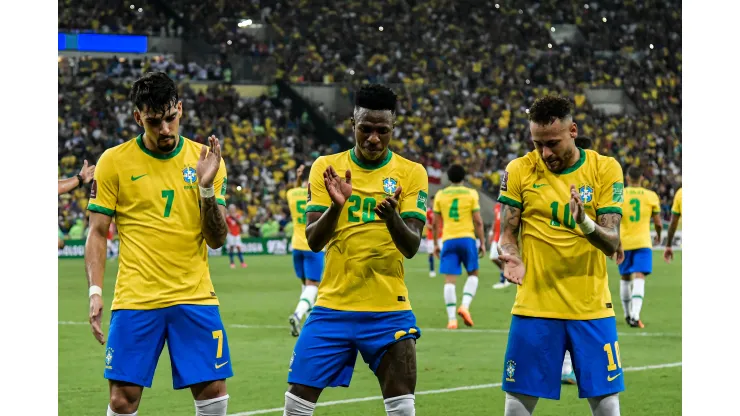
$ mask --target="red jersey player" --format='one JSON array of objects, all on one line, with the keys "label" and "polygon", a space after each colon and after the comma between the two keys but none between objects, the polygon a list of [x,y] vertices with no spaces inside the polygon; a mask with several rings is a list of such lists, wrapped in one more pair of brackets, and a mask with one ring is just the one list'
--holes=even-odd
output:
[{"label": "red jersey player", "polygon": [[[434,278],[436,275],[434,261],[434,245],[432,229],[434,220],[433,205],[434,197],[432,196],[429,201],[429,207],[426,214],[427,218],[426,226],[427,234],[426,245],[427,243],[427,251],[429,254],[429,265],[430,269],[429,276]],[[438,243],[441,238],[441,230],[440,232]]]},{"label": "red jersey player", "polygon": [[500,282],[493,285],[493,289],[501,289],[507,287],[512,284],[504,278],[502,262],[498,258],[499,253],[498,244],[501,228],[500,220],[501,212],[501,203],[496,203],[494,207],[494,222],[489,233],[490,253],[490,259],[498,266],[501,271],[500,276]]},{"label": "red jersey player", "polygon": [[230,267],[235,269],[234,256],[234,252],[236,249],[242,268],[248,267],[244,261],[241,249],[241,219],[234,204],[230,204],[228,210],[228,214],[226,218],[226,221],[229,231],[226,244],[230,259]]}]

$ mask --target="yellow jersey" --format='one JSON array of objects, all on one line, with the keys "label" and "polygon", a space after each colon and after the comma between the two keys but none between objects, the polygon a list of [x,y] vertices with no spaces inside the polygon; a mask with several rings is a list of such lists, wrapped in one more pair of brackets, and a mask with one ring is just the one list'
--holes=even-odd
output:
[{"label": "yellow jersey", "polygon": [[443,242],[450,239],[465,238],[467,237],[475,239],[475,233],[473,219],[473,213],[480,210],[479,199],[479,195],[477,191],[463,186],[456,186],[452,185],[445,188],[437,192],[434,199],[434,212],[441,215],[443,219],[442,238]]},{"label": "yellow jersey", "polygon": [[626,187],[624,191],[624,201],[623,208],[624,216],[621,222],[620,236],[623,250],[635,250],[643,248],[652,248],[652,238],[650,232],[650,223],[651,219],[654,214],[660,214],[660,202],[657,194],[650,190],[640,187]]},{"label": "yellow jersey", "polygon": [[672,208],[671,210],[673,215],[682,215],[682,188],[678,188],[680,189],[675,193]]},{"label": "yellow jersey", "polygon": [[306,212],[324,212],[332,203],[324,184],[323,173],[329,165],[343,178],[347,169],[352,173],[352,194],[344,205],[334,232],[326,247],[325,270],[319,287],[316,305],[337,310],[377,312],[407,310],[411,309],[408,293],[404,280],[403,256],[394,243],[384,221],[375,214],[374,210],[378,203],[393,195],[398,187],[402,188],[398,209],[402,218],[416,218],[422,222],[426,221],[428,190],[427,172],[422,165],[408,160],[390,151],[382,163],[377,166],[367,166],[361,163],[354,153],[354,148],[344,152],[320,157],[313,163],[310,173]]},{"label": "yellow jersey", "polygon": [[305,217],[308,193],[307,188],[299,187],[288,190],[286,194],[293,224],[293,234],[291,244],[293,250],[311,251],[307,241],[305,230],[306,230],[306,217]]},{"label": "yellow jersey", "polygon": [[[120,243],[118,272],[115,287],[112,309],[157,309],[179,304],[219,305],[209,273],[207,245],[201,230],[200,198],[196,169],[202,145],[181,136],[177,146],[169,155],[155,154],[145,148],[141,135],[134,139],[106,150],[100,158],[96,166],[88,210],[114,217],[118,230]],[[214,181],[217,203],[225,206],[226,171],[223,159]]]},{"label": "yellow jersey", "polygon": [[518,286],[512,314],[534,317],[579,320],[587,320],[615,316],[608,284],[606,256],[586,239],[570,212],[570,186],[575,185],[584,204],[586,215],[596,220],[599,215],[622,212],[624,186],[622,170],[616,159],[600,155],[594,151],[579,149],[580,157],[577,163],[559,174],[550,172],[535,150],[510,162],[501,180],[499,202],[521,209],[521,254],[526,270],[522,285]]}]

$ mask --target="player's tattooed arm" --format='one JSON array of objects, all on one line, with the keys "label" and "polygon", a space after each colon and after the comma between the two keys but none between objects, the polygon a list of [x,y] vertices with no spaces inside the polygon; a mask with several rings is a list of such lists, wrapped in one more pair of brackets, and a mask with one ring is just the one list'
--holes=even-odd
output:
[{"label": "player's tattooed arm", "polygon": [[504,254],[512,255],[521,258],[520,250],[518,243],[518,239],[520,227],[522,210],[518,208],[502,203],[502,207],[500,221],[501,225],[499,247]]},{"label": "player's tattooed arm", "polygon": [[586,235],[587,240],[593,245],[601,250],[606,256],[611,257],[617,250],[620,243],[620,230],[621,214],[615,213],[607,213],[597,217],[597,224],[594,231]]},{"label": "player's tattooed arm", "polygon": [[215,197],[201,198],[201,231],[209,247],[216,249],[221,248],[225,243],[228,231],[226,220],[226,209],[218,204]]}]

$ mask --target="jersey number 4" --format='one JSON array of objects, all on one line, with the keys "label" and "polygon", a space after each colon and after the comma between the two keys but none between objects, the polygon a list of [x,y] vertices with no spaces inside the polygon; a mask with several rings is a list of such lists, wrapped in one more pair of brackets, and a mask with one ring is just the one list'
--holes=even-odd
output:
[{"label": "jersey number 4", "polygon": [[457,198],[453,199],[453,200],[448,214],[449,218],[456,222],[459,221],[459,207],[458,209],[459,200]]},{"label": "jersey number 4", "polygon": [[166,218],[170,216],[171,210],[175,195],[174,190],[162,190],[161,197],[167,199],[165,209],[163,215]]}]

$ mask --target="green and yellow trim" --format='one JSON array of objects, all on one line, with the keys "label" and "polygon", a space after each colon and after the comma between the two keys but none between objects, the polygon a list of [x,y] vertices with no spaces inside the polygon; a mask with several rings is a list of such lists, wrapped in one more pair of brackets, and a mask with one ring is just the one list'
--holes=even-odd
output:
[{"label": "green and yellow trim", "polygon": [[498,199],[498,202],[517,208],[521,210],[523,209],[523,205],[522,203],[502,195],[500,195]]},{"label": "green and yellow trim", "polygon": [[323,213],[330,208],[326,206],[316,205],[311,205],[306,207],[305,211],[306,213],[311,212],[319,212]]},{"label": "green and yellow trim", "polygon": [[671,210],[671,213],[674,215],[680,216],[681,214],[681,213]]},{"label": "green and yellow trim", "polygon": [[353,148],[349,150],[351,159],[355,164],[364,169],[369,170],[374,170],[379,169],[383,167],[389,163],[392,157],[393,152],[389,148],[386,156],[382,162],[378,165],[368,165],[361,162],[357,156],[355,152],[357,147],[353,147]]},{"label": "green and yellow trim", "polygon": [[410,211],[412,212],[404,212],[400,214],[400,215],[402,219],[410,218],[414,218],[426,223],[426,216],[417,212]]},{"label": "green and yellow trim", "polygon": [[183,136],[179,136],[178,143],[176,147],[172,152],[165,154],[156,153],[151,151],[147,149],[143,141],[143,135],[141,134],[135,139],[140,149],[146,154],[154,158],[162,160],[167,160],[173,158],[179,154],[182,149],[184,145],[185,139]]},{"label": "green and yellow trim", "polygon": [[88,210],[94,212],[106,215],[111,217],[115,216],[115,211],[95,204],[89,204],[88,206]]},{"label": "green and yellow trim", "polygon": [[558,173],[559,175],[568,174],[574,172],[584,164],[586,160],[586,153],[583,149],[579,148],[578,148],[580,155],[579,160],[572,166]]},{"label": "green and yellow trim", "polygon": [[614,213],[622,215],[622,209],[619,207],[607,207],[605,208],[598,209],[597,208],[596,213],[597,216]]},{"label": "green and yellow trim", "polygon": [[226,204],[224,199],[216,198],[216,201],[218,205],[222,205],[222,206],[226,207]]}]

